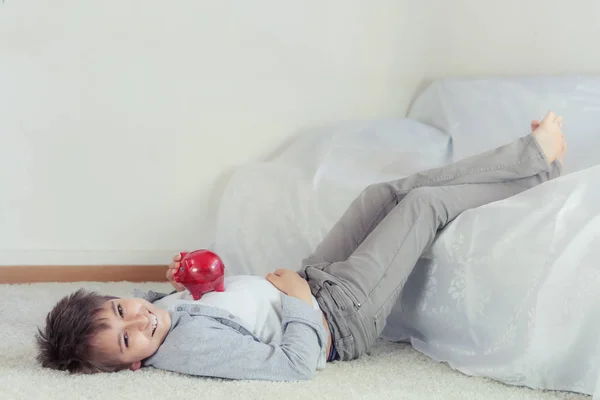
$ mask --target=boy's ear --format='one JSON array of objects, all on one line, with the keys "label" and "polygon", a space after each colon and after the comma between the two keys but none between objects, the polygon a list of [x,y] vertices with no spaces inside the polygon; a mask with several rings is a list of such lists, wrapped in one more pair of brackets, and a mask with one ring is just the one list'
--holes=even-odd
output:
[{"label": "boy's ear", "polygon": [[130,369],[133,371],[135,371],[141,368],[141,361],[136,361],[138,362],[134,362],[131,366]]}]

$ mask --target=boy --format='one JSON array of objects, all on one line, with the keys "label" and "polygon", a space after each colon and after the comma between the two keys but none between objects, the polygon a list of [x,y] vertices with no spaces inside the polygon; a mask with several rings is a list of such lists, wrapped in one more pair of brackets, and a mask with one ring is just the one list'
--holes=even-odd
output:
[{"label": "boy", "polygon": [[225,293],[206,293],[198,302],[172,279],[173,270],[179,267],[179,255],[173,259],[166,276],[177,290],[169,295],[148,292],[143,298],[123,299],[79,291],[62,299],[48,315],[45,330],[38,333],[39,361],[45,367],[84,373],[115,371],[127,368],[134,370],[147,366],[194,375],[235,379],[294,380],[310,379],[327,361],[356,359],[369,350],[382,331],[386,320],[419,257],[432,242],[437,232],[465,210],[507,198],[560,175],[566,147],[561,130],[563,119],[551,112],[541,121],[532,121],[532,133],[504,146],[450,165],[416,174],[396,181],[375,184],[366,188],[351,205],[298,272],[282,269],[266,275],[266,279],[255,276],[226,277]]}]

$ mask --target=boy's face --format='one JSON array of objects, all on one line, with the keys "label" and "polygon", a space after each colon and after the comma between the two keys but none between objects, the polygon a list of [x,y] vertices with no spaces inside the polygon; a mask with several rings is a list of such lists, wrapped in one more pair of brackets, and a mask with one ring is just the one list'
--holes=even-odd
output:
[{"label": "boy's face", "polygon": [[[105,354],[111,355],[117,360],[124,364],[130,364],[133,371],[141,368],[141,361],[155,353],[163,342],[171,326],[171,320],[169,312],[160,308],[145,300],[137,298],[131,299],[115,299],[107,301],[98,316],[108,324],[109,328],[98,333],[94,339],[95,345],[101,349]],[[155,330],[153,321],[157,322]]]}]

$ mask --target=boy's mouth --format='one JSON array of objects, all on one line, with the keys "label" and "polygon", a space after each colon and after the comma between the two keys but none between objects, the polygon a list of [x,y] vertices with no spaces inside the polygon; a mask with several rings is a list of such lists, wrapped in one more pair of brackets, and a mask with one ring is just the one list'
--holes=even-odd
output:
[{"label": "boy's mouth", "polygon": [[157,328],[158,324],[158,319],[153,313],[149,311],[152,323],[152,329],[151,336],[153,336]]}]

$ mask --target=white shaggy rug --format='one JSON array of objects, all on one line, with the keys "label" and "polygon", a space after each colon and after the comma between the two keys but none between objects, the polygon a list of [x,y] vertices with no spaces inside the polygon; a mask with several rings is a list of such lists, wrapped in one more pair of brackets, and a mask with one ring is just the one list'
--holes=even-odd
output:
[{"label": "white shaggy rug", "polygon": [[65,373],[41,369],[36,363],[34,340],[37,325],[42,325],[46,314],[61,297],[81,287],[118,296],[129,297],[134,286],[145,290],[170,291],[169,284],[147,283],[57,283],[22,285],[0,285],[0,296],[2,303],[0,310],[0,399],[96,399],[100,400],[121,399],[244,399],[286,399],[462,399],[492,400],[533,399],[590,399],[590,397],[569,393],[538,391],[520,387],[507,386],[487,379],[466,376],[451,369],[447,365],[434,362],[405,345],[380,342],[370,355],[355,361],[331,363],[310,382],[284,383],[249,381],[226,381],[194,377],[150,369],[88,376],[70,376]]}]

